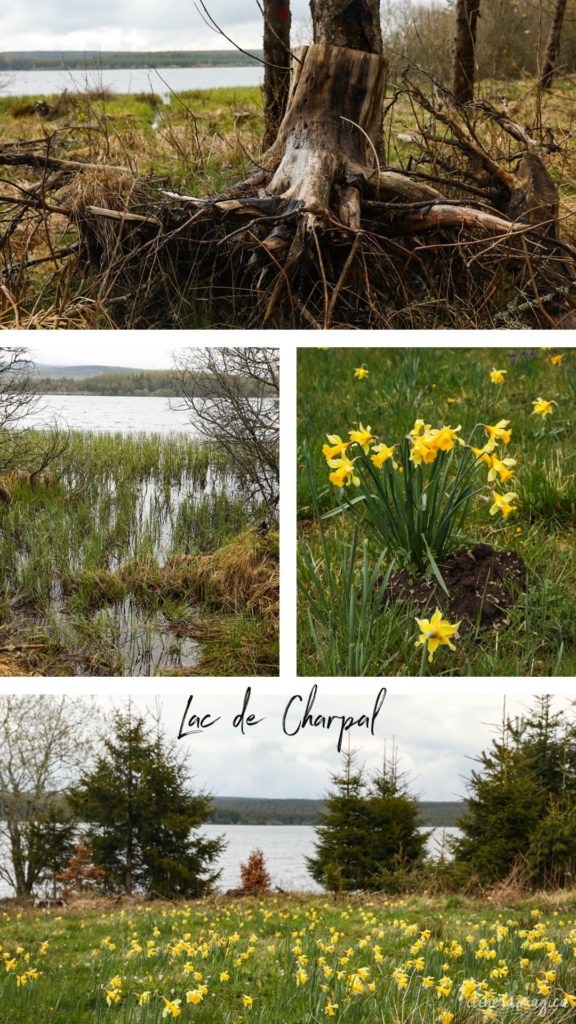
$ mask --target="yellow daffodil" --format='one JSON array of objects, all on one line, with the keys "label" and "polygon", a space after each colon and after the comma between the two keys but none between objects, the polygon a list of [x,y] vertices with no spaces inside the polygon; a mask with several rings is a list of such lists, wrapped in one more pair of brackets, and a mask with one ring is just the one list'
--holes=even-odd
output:
[{"label": "yellow daffodil", "polygon": [[451,451],[455,443],[465,444],[457,435],[461,430],[461,424],[456,428],[452,428],[448,425],[438,429],[433,429],[430,433],[434,444],[439,451]]},{"label": "yellow daffodil", "polygon": [[198,1005],[202,1002],[204,997],[202,993],[199,989],[194,989],[186,992],[186,1002],[194,1005]]},{"label": "yellow daffodil", "polygon": [[244,1007],[247,1008],[251,1008],[254,1002],[254,998],[249,995],[244,994],[242,997],[242,1002]]},{"label": "yellow daffodil", "polygon": [[550,363],[554,366],[559,365],[564,358],[564,354],[558,354],[556,355],[550,356]]},{"label": "yellow daffodil", "polygon": [[452,979],[444,975],[440,980],[440,981],[435,987],[436,993],[440,996],[449,997],[451,993],[453,985]]},{"label": "yellow daffodil", "polygon": [[547,401],[539,397],[532,402],[533,407],[532,414],[538,415],[545,417],[553,412],[553,406],[557,404],[554,400]]},{"label": "yellow daffodil", "polygon": [[564,1005],[572,1008],[576,1007],[576,995],[572,995],[564,991],[563,990],[564,1001]]},{"label": "yellow daffodil", "polygon": [[441,611],[437,608],[431,619],[416,619],[417,624],[421,632],[419,638],[416,642],[416,646],[426,644],[428,651],[428,661],[432,662],[434,654],[440,645],[446,645],[452,650],[457,650],[451,640],[451,638],[456,635],[461,622],[451,624],[448,620],[443,619]]},{"label": "yellow daffodil", "polygon": [[343,454],[350,445],[350,441],[343,441],[339,435],[333,434],[326,434],[329,444],[325,443],[322,448],[322,452],[326,459],[329,460],[338,457]]},{"label": "yellow daffodil", "polygon": [[409,980],[408,975],[404,970],[398,968],[393,971],[392,977],[395,982],[400,989],[407,989]]},{"label": "yellow daffodil", "polygon": [[485,446],[486,450],[493,451],[497,441],[500,440],[506,445],[510,443],[512,429],[506,429],[511,421],[503,419],[494,425],[484,424],[484,429],[489,439],[489,443]]},{"label": "yellow daffodil", "polygon": [[536,984],[538,991],[540,995],[546,997],[550,995],[551,990],[549,984],[544,980],[536,978]]},{"label": "yellow daffodil", "polygon": [[137,994],[138,1002],[140,1006],[149,1004],[150,1000],[151,992],[149,991],[144,991],[138,995]]},{"label": "yellow daffodil", "polygon": [[393,457],[396,445],[388,446],[383,443],[381,443],[373,446],[370,458],[376,468],[381,468],[385,462],[391,459],[394,467],[397,468],[397,464]]},{"label": "yellow daffodil", "polygon": [[328,465],[333,470],[329,475],[329,480],[334,486],[342,488],[351,484],[359,487],[360,481],[354,470],[354,460],[349,459],[346,453],[342,453],[341,458],[328,460]]},{"label": "yellow daffodil", "polygon": [[328,1016],[336,1016],[336,1009],[338,1008],[338,1004],[334,1003],[330,1000],[329,1000],[326,1005],[324,1009],[324,1013]]},{"label": "yellow daffodil", "polygon": [[121,988],[122,984],[122,978],[118,976],[116,976],[110,980],[109,985],[116,988]]},{"label": "yellow daffodil", "polygon": [[499,459],[494,452],[489,458],[489,465],[488,482],[493,482],[498,479],[502,483],[506,483],[513,475],[513,467],[517,465],[517,460],[510,458]]},{"label": "yellow daffodil", "polygon": [[500,511],[505,519],[507,519],[511,513],[517,510],[517,506],[511,504],[511,502],[519,496],[514,492],[509,492],[503,495],[493,491],[492,492],[493,503],[489,511],[491,516]]},{"label": "yellow daffodil", "polygon": [[472,452],[475,456],[476,460],[484,462],[486,465],[491,466],[491,452],[495,446],[490,447],[490,445],[486,446],[482,448],[477,448],[470,445],[469,447]]},{"label": "yellow daffodil", "polygon": [[171,1016],[172,1018],[176,1018],[181,1015],[182,1011],[180,1008],[181,999],[169,1000],[162,996],[164,1004],[164,1008],[162,1011],[162,1017],[166,1017]]},{"label": "yellow daffodil", "polygon": [[361,366],[354,369],[354,377],[359,380],[363,380],[368,376],[369,372],[364,366]]},{"label": "yellow daffodil", "polygon": [[299,968],[296,972],[295,979],[296,977],[296,982],[297,986],[305,986],[308,980],[308,975],[303,968]]},{"label": "yellow daffodil", "polygon": [[104,989],[107,1005],[110,1006],[114,1003],[115,1004],[121,1003],[121,993],[116,989]]},{"label": "yellow daffodil", "polygon": [[448,1011],[442,1011],[438,1018],[438,1024],[451,1024],[454,1020],[454,1014]]},{"label": "yellow daffodil", "polygon": [[224,983],[229,981],[230,979],[230,974],[226,971],[221,971],[219,977],[220,982]]},{"label": "yellow daffodil", "polygon": [[461,985],[459,994],[460,998],[469,1001],[473,998],[476,992],[477,988],[477,982],[473,979],[466,979]]},{"label": "yellow daffodil", "polygon": [[418,466],[423,463],[428,464],[434,462],[438,454],[438,449],[433,440],[428,433],[423,435],[414,437],[411,444],[410,460],[413,464]]},{"label": "yellow daffodil", "polygon": [[498,384],[504,384],[507,371],[505,370],[493,368],[490,374],[490,379],[493,383]]},{"label": "yellow daffodil", "polygon": [[366,454],[368,453],[369,447],[372,437],[371,427],[369,426],[365,428],[360,421],[357,430],[350,430],[349,435],[351,443],[355,443],[361,446]]}]

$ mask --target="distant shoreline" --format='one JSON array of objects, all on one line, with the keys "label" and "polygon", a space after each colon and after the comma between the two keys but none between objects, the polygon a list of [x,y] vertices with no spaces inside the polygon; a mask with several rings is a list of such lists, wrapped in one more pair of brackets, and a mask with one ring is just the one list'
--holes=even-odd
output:
[{"label": "distant shoreline", "polygon": [[173,68],[243,67],[259,65],[262,58],[262,50],[253,50],[254,58],[234,50],[216,50],[214,51],[149,51],[135,52],[113,51],[15,51],[0,52],[0,73],[10,71],[70,71],[77,70],[94,73],[102,70]]}]

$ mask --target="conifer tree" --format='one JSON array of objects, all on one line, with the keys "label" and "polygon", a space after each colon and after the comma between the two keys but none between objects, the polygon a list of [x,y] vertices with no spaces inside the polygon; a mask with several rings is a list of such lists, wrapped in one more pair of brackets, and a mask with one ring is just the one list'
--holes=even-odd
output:
[{"label": "conifer tree", "polygon": [[422,832],[417,798],[410,794],[405,780],[398,771],[396,753],[388,761],[385,757],[382,769],[371,778],[366,778],[364,771],[356,767],[354,755],[345,753],[342,771],[332,776],[333,789],[326,799],[321,825],[317,829],[316,855],[308,860],[308,867],[314,879],[334,891],[397,889],[408,872],[423,860],[428,835]]},{"label": "conifer tree", "polygon": [[534,708],[513,721],[503,714],[499,737],[476,760],[480,768],[472,771],[468,786],[467,809],[457,824],[463,834],[453,844],[455,869],[464,877],[476,877],[481,884],[492,884],[502,880],[516,867],[521,867],[526,882],[535,888],[568,885],[576,870],[576,746],[574,726],[563,712],[553,713],[549,696],[537,698]]},{"label": "conifer tree", "polygon": [[341,771],[331,774],[332,789],[325,800],[324,809],[321,814],[321,823],[316,830],[318,838],[315,855],[307,860],[309,872],[317,882],[334,892],[347,891],[365,888],[366,879],[370,872],[369,854],[367,850],[366,783],[364,771],[356,767],[355,755],[349,751],[344,753]]},{"label": "conifer tree", "polygon": [[394,749],[391,758],[384,757],[382,769],[372,777],[368,796],[367,809],[370,826],[371,856],[374,867],[374,881],[379,889],[395,890],[401,888],[407,874],[424,861],[429,834],[421,828],[421,815],[417,797],[409,792],[406,776],[399,772],[397,754]]},{"label": "conifer tree", "polygon": [[131,893],[137,891],[154,892],[164,896],[199,896],[209,891],[219,874],[211,867],[224,846],[221,839],[210,839],[198,834],[198,828],[210,814],[211,800],[207,795],[190,792],[188,772],[184,764],[170,749],[162,733],[129,706],[125,713],[115,712],[107,735],[103,737],[103,749],[92,770],[84,774],[69,796],[78,819],[87,825],[83,838],[93,852],[94,863],[104,870],[107,888]]}]

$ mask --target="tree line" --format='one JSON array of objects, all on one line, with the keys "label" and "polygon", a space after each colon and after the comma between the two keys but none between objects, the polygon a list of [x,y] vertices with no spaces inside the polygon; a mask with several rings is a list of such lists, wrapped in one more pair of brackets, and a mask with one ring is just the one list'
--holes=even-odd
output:
[{"label": "tree line", "polygon": [[121,68],[188,67],[200,67],[254,65],[262,56],[262,50],[254,50],[254,61],[247,55],[235,50],[195,51],[154,51],[132,52],[98,50],[100,51],[25,51],[0,53],[0,70],[101,70]]},{"label": "tree line", "polygon": [[[123,893],[172,898],[195,898],[209,893],[219,877],[217,861],[225,846],[223,837],[207,837],[200,827],[214,815],[214,801],[206,792],[194,790],[189,767],[164,732],[158,715],[137,713],[131,704],[104,717],[86,700],[52,696],[12,695],[0,698],[0,878],[22,899],[38,891]],[[459,832],[436,858],[427,853],[429,833],[422,825],[421,805],[398,768],[397,755],[385,759],[382,768],[369,776],[351,753],[345,753],[341,767],[334,775],[319,818],[315,851],[307,862],[312,878],[334,893],[362,890],[396,893],[442,887],[448,891],[482,891],[510,880],[528,890],[575,888],[576,870],[576,701],[565,711],[553,711],[551,696],[542,696],[526,712],[514,718],[504,715],[496,737],[477,757],[467,785],[467,799],[456,822]]]},{"label": "tree line", "polygon": [[[217,824],[272,825],[297,825],[314,827],[320,823],[325,804],[323,800],[280,798],[276,799],[225,797],[214,796],[212,821]],[[463,803],[455,801],[418,801],[421,825],[432,828],[453,827],[463,810]]]},{"label": "tree line", "polygon": [[[72,394],[109,396],[174,397],[178,391],[178,380],[173,370],[150,370],[133,372],[112,372],[100,373],[87,377],[34,377],[30,382],[30,389],[37,394]],[[190,375],[187,384],[187,393],[193,398],[222,398],[226,393],[226,389],[213,376],[199,373]],[[247,377],[238,377],[234,382],[243,397],[258,397],[261,393],[261,387],[254,381]],[[265,396],[273,393],[265,388]]]}]

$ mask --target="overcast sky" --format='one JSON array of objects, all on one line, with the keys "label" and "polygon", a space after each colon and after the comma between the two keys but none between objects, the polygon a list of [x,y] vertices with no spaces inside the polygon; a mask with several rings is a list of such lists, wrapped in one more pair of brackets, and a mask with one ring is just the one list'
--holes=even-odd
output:
[{"label": "overcast sky", "polygon": [[[79,3],[75,0],[19,0],[3,7],[1,50],[115,50],[138,51],[150,50],[227,49],[230,45],[206,26],[191,0],[173,0],[169,5],[153,0],[100,0],[98,4]],[[215,20],[242,47],[260,48],[262,44],[262,19],[255,0],[206,0],[206,6]],[[292,0],[293,20],[307,19],[309,10],[307,0]]]},{"label": "overcast sky", "polygon": [[[341,763],[336,748],[339,724],[335,723],[329,732],[309,728],[291,737],[282,732],[282,717],[291,695],[309,696],[309,683],[300,682],[276,695],[264,692],[257,681],[253,683],[250,709],[262,723],[247,730],[246,736],[230,725],[243,706],[244,686],[232,695],[190,690],[193,701],[189,712],[222,719],[201,734],[177,740],[188,697],[172,694],[159,697],[166,732],[189,759],[196,786],[219,796],[240,796],[322,798],[329,784],[329,774]],[[457,800],[465,794],[464,777],[470,776],[471,758],[487,747],[502,716],[502,696],[469,696],[464,693],[458,697],[398,695],[388,693],[376,722],[374,739],[362,728],[351,731],[351,746],[359,752],[359,760],[372,770],[381,764],[385,741],[390,752],[393,738],[398,748],[401,768],[410,773],[413,791],[429,800]],[[348,692],[344,697],[324,693],[320,686],[313,713],[358,715],[372,712],[374,694]],[[507,698],[508,713],[515,716],[533,700],[528,693],[525,699]],[[300,703],[295,701],[287,718],[287,728],[291,733],[298,727]],[[133,697],[133,703],[141,710],[154,707],[154,697]],[[115,703],[110,697],[100,697],[99,702],[105,710]],[[556,697],[557,708],[569,706],[567,697]]]},{"label": "overcast sky", "polygon": [[156,332],[149,335],[143,333],[137,338],[124,337],[123,332],[110,332],[110,336],[102,332],[92,335],[90,342],[79,332],[73,332],[73,336],[68,341],[55,332],[45,339],[26,342],[31,358],[37,363],[54,365],[101,365],[120,366],[153,369],[170,369],[172,365],[172,352],[188,347],[179,342],[175,336],[164,342]]}]

